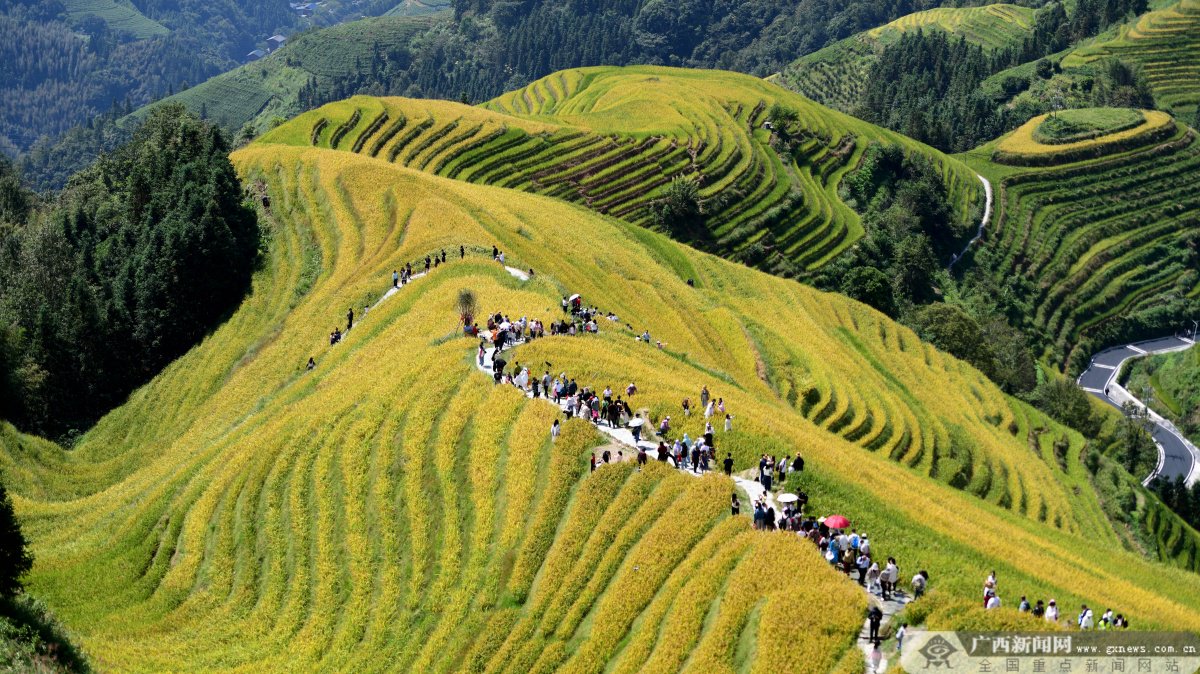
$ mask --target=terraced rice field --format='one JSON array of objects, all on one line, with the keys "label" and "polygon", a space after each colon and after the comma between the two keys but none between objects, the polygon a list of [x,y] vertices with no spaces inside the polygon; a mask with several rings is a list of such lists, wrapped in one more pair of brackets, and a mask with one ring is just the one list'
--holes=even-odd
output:
[{"label": "terraced rice field", "polygon": [[[1186,314],[1200,296],[1200,276],[1191,242],[1200,220],[1200,192],[1190,188],[1188,177],[1200,168],[1200,147],[1194,131],[1161,113],[1147,112],[1144,126],[1079,143],[1040,146],[1030,136],[1038,118],[1006,138],[966,155],[980,171],[1000,181],[998,226],[988,231],[986,265],[998,281],[1023,277],[1029,293],[1029,328],[1048,336],[1045,355],[1056,365],[1073,368],[1097,349],[1137,330],[1173,331],[1173,317]],[[1007,167],[996,162],[1039,165],[1035,170]]]},{"label": "terraced rice field", "polygon": [[[718,447],[749,469],[761,453],[804,453],[807,469],[788,484],[805,488],[816,512],[844,512],[907,572],[927,568],[943,593],[975,597],[980,575],[996,568],[1013,591],[1119,607],[1140,626],[1200,630],[1200,589],[1191,575],[1122,551],[1079,462],[1080,438],[999,392],[982,374],[918,341],[914,333],[860,304],[692,250],[642,228],[557,200],[435,176],[391,162],[387,142],[373,158],[359,128],[388,133],[379,108],[333,119],[317,137],[360,152],[260,141],[233,155],[243,179],[270,194],[268,253],[251,294],[228,322],[100,422],[70,451],[0,426],[0,464],[37,558],[29,585],[78,636],[101,668],[129,671],[302,669],[507,672],[830,671],[844,656],[854,663],[864,595],[794,535],[751,532],[749,518],[727,515],[732,483],[722,476],[689,477],[660,466],[586,468],[601,435],[581,421],[568,422],[556,443],[547,438],[554,407],[492,384],[471,362],[475,344],[458,336],[455,297],[466,287],[478,294],[481,310],[552,319],[564,292],[577,292],[622,320],[598,335],[544,338],[518,348],[509,358],[565,372],[596,386],[639,383],[634,405],[656,419],[674,412],[678,430],[697,435],[703,420],[678,416],[679,401],[705,384],[736,414],[736,430],[718,435]],[[348,307],[374,303],[390,284],[391,269],[444,248],[452,260],[373,307],[335,348],[326,339]],[[439,145],[479,123],[462,111],[462,120],[438,141],[417,133],[394,156],[436,164]],[[495,243],[516,267],[537,271],[529,283],[517,280],[485,255]],[[280,138],[312,136],[312,117],[283,126]],[[631,337],[644,328],[665,344],[661,351]],[[1060,466],[1050,445],[1061,437],[1072,446]],[[956,618],[989,625],[980,612]]]},{"label": "terraced rice field", "polygon": [[[675,176],[691,176],[698,180],[707,227],[688,241],[704,249],[737,256],[758,243],[769,251],[768,261],[783,259],[801,270],[819,267],[862,237],[860,218],[837,197],[838,185],[871,140],[901,144],[940,163],[963,221],[973,217],[981,196],[978,182],[966,167],[936,151],[860,121],[824,109],[776,87],[742,75],[641,67],[620,69],[594,68],[559,72],[477,108],[426,101],[358,97],[302,115],[298,124],[266,135],[268,141],[350,150],[453,179],[523,190],[572,202],[644,227],[654,227],[651,209]],[[778,103],[798,111],[805,139],[796,157],[782,157],[769,146],[771,132],[762,126],[771,105]]]},{"label": "terraced rice field", "polygon": [[1154,92],[1157,105],[1161,108],[1168,108],[1183,119],[1190,119],[1200,101],[1200,0],[1181,0],[1162,9],[1144,14],[1134,22],[1122,27],[1116,36],[1075,50],[1062,59],[1063,68],[1079,67],[1106,58],[1116,57],[1128,62],[1141,64]]},{"label": "terraced rice field", "polygon": [[1034,10],[1016,5],[994,4],[978,7],[956,8],[937,8],[911,14],[885,25],[851,37],[800,58],[785,68],[779,77],[784,85],[817,102],[845,112],[853,112],[860,102],[865,86],[865,79],[884,48],[898,40],[904,34],[919,30],[936,30],[963,37],[969,42],[988,49],[1002,49],[1018,45],[1031,33]]},{"label": "terraced rice field", "polygon": [[73,22],[78,22],[88,16],[96,16],[103,20],[113,32],[130,34],[137,39],[141,39],[164,36],[171,32],[165,26],[141,13],[132,3],[125,3],[112,0],[63,0],[62,4],[69,19]]}]

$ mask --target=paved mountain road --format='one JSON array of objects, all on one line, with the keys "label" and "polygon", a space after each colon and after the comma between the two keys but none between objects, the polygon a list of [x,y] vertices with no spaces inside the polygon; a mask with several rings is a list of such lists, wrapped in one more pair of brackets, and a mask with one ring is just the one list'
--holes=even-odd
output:
[{"label": "paved mountain road", "polygon": [[[1108,349],[1094,355],[1089,366],[1079,377],[1077,383],[1086,391],[1119,409],[1126,402],[1131,402],[1140,409],[1146,409],[1145,405],[1116,381],[1123,364],[1130,359],[1148,355],[1184,350],[1193,346],[1192,340],[1176,337],[1169,337],[1144,341]],[[1157,466],[1142,483],[1147,485],[1157,477],[1172,479],[1182,474],[1189,485],[1200,479],[1200,450],[1183,436],[1170,422],[1151,410],[1149,414],[1155,425],[1153,437],[1159,449],[1160,458]]]}]

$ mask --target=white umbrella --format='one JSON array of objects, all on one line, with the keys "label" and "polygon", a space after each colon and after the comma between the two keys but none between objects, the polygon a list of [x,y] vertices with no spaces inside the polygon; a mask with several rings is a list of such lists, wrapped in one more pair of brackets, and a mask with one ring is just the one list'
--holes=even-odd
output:
[{"label": "white umbrella", "polygon": [[780,503],[789,503],[796,502],[800,499],[797,495],[789,493],[785,493],[779,495],[776,500]]},{"label": "white umbrella", "polygon": [[627,425],[630,427],[639,427],[645,424],[645,420],[639,417],[635,417],[629,421]]},{"label": "white umbrella", "polygon": [[579,294],[572,294],[568,299],[569,301],[573,301],[578,299],[582,296]]}]

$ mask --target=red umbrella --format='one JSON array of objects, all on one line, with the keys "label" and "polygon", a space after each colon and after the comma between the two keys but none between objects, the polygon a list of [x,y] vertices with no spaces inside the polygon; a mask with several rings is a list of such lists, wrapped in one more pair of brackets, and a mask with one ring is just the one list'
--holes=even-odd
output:
[{"label": "red umbrella", "polygon": [[849,520],[845,517],[841,515],[832,515],[825,518],[824,524],[829,528],[834,529],[843,529],[849,526]]}]

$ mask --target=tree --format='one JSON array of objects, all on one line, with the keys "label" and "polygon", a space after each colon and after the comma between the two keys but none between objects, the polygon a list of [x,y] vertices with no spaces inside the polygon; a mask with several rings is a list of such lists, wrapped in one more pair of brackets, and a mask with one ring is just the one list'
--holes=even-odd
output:
[{"label": "tree", "polygon": [[1130,402],[1126,402],[1122,408],[1124,415],[1116,430],[1117,454],[1120,462],[1130,473],[1136,475],[1145,471],[1148,466],[1152,467],[1156,463],[1157,449],[1152,437],[1153,423],[1145,412]]},{"label": "tree", "polygon": [[680,234],[688,232],[696,228],[700,221],[701,211],[699,199],[699,185],[695,179],[685,176],[676,176],[668,186],[665,194],[658,202],[653,210],[656,222],[672,233]]},{"label": "tree", "polygon": [[1088,395],[1072,381],[1056,378],[1052,378],[1040,383],[1030,397],[1031,402],[1039,409],[1059,421],[1077,430],[1087,438],[1095,438],[1100,432],[1102,421],[1093,413]]},{"label": "tree", "polygon": [[33,559],[28,550],[28,544],[21,530],[14,511],[11,500],[4,485],[0,481],[0,597],[12,597],[22,589],[21,577],[31,569]]},{"label": "tree", "polygon": [[903,239],[897,247],[894,262],[894,291],[896,296],[918,304],[927,301],[933,296],[933,283],[938,267],[929,237],[923,234],[914,234]]},{"label": "tree", "polygon": [[2,241],[0,259],[0,324],[0,376],[7,389],[0,397],[19,401],[17,409],[6,408],[3,414],[34,431],[62,437],[87,426],[203,337],[245,294],[256,264],[260,236],[255,212],[244,202],[243,190],[228,158],[229,145],[220,130],[203,122],[177,104],[156,107],[130,142],[75,176],[55,203],[39,209]]},{"label": "tree", "polygon": [[456,303],[456,308],[464,327],[470,327],[477,312],[477,299],[475,293],[468,289],[463,289],[458,292]]},{"label": "tree", "polygon": [[915,315],[916,328],[919,335],[925,340],[942,350],[970,363],[990,378],[994,378],[996,369],[995,357],[983,335],[979,325],[972,317],[959,307],[939,302],[921,308]]},{"label": "tree", "polygon": [[867,266],[859,266],[850,270],[842,280],[841,292],[851,298],[864,303],[890,316],[896,316],[896,306],[891,285],[886,274],[876,268]]}]

